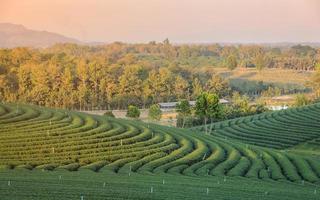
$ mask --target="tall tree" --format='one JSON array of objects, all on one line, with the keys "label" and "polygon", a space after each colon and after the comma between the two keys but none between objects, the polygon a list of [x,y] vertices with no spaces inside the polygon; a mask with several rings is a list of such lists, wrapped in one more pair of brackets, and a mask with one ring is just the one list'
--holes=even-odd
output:
[{"label": "tall tree", "polygon": [[85,60],[81,60],[78,64],[76,69],[78,80],[79,78],[78,84],[77,93],[79,104],[80,110],[88,108],[90,100],[91,93],[90,89],[89,78],[89,72],[87,67],[87,63]]},{"label": "tall tree", "polygon": [[314,74],[311,79],[311,82],[308,84],[312,87],[314,94],[314,95],[316,99],[320,98],[320,63],[318,63],[315,65],[315,69],[316,69]]},{"label": "tall tree", "polygon": [[236,57],[233,55],[231,55],[227,57],[226,62],[226,66],[229,68],[227,69],[234,70],[236,67],[237,69],[238,63]]},{"label": "tall tree", "polygon": [[126,117],[133,118],[139,118],[140,114],[140,111],[138,107],[131,105],[129,105],[127,111]]},{"label": "tall tree", "polygon": [[140,75],[142,71],[143,70],[141,66],[138,66],[135,65],[131,66],[127,66],[124,71],[120,78],[119,85],[119,94],[123,97],[127,99],[126,101],[130,104],[140,104],[142,100],[143,84],[143,82],[140,76]]},{"label": "tall tree", "polygon": [[189,101],[184,99],[185,100],[181,100],[178,104],[177,103],[176,110],[178,114],[180,118],[181,117],[183,121],[182,122],[182,128],[184,128],[185,124],[186,118],[191,115],[191,107],[189,103]]},{"label": "tall tree", "polygon": [[266,62],[264,53],[258,53],[256,57],[255,58],[254,63],[257,69],[260,71],[266,66]]},{"label": "tall tree", "polygon": [[203,87],[201,83],[198,78],[194,78],[192,82],[192,95],[193,99],[194,99],[200,95],[203,91]]},{"label": "tall tree", "polygon": [[61,92],[60,93],[62,97],[63,101],[63,107],[66,108],[71,109],[76,104],[75,87],[75,79],[74,72],[68,67],[66,68],[65,68],[64,72],[61,78],[63,87]]},{"label": "tall tree", "polygon": [[221,76],[214,74],[213,74],[211,78],[208,82],[207,86],[207,90],[218,95],[220,97],[224,97],[228,95],[230,91],[229,84],[226,80],[222,79]]},{"label": "tall tree", "polygon": [[149,109],[148,116],[150,119],[159,121],[161,118],[162,112],[159,105],[158,104],[155,104],[151,105]]},{"label": "tall tree", "polygon": [[174,92],[177,98],[177,99],[181,99],[189,97],[189,95],[188,82],[179,75],[177,77],[176,75],[174,87]]},{"label": "tall tree", "polygon": [[49,106],[49,100],[51,88],[50,75],[51,74],[47,71],[47,67],[44,65],[40,65],[42,66],[37,66],[32,68],[31,74],[32,78],[31,77],[32,83],[32,89],[31,94],[32,98],[32,102],[39,105],[44,106]]},{"label": "tall tree", "polygon": [[196,101],[195,110],[196,115],[197,115],[204,120],[205,130],[206,135],[207,133],[207,123],[208,119],[211,119],[218,116],[219,114],[219,99],[218,95],[204,92],[199,96],[198,97]]}]

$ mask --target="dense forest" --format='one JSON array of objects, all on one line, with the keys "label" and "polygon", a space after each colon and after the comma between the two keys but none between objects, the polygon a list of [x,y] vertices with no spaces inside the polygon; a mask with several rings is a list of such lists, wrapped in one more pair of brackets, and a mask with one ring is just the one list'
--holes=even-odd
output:
[{"label": "dense forest", "polygon": [[220,45],[216,44],[188,45],[171,45],[168,39],[160,43],[152,42],[145,44],[128,44],[117,42],[111,44],[98,46],[88,46],[72,44],[60,44],[44,49],[18,48],[0,50],[0,100],[4,102],[15,102],[30,103],[40,105],[73,109],[97,109],[101,108],[114,109],[122,109],[131,104],[143,107],[157,102],[174,101],[185,99],[193,100],[203,91],[215,92],[221,97],[228,97],[231,93],[228,82],[213,72],[214,67],[227,67],[231,70],[240,67],[261,69],[266,68],[279,68],[299,70],[314,70],[315,66],[320,60],[320,50],[309,46],[298,45],[290,47],[276,47],[253,45]]}]

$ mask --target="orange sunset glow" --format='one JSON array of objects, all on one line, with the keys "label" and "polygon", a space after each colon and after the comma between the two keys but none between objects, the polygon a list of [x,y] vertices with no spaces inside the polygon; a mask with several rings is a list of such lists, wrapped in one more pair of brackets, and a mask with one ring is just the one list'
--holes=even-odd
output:
[{"label": "orange sunset glow", "polygon": [[0,0],[0,22],[7,22],[24,25],[29,28],[37,30],[45,30],[59,33],[85,41],[97,41],[104,42],[121,41],[134,42],[161,41],[165,38],[169,38],[174,42],[310,42],[319,41],[320,29],[320,1],[316,0],[226,0],[222,1],[216,0],[89,0],[57,0],[53,1],[47,0]]}]

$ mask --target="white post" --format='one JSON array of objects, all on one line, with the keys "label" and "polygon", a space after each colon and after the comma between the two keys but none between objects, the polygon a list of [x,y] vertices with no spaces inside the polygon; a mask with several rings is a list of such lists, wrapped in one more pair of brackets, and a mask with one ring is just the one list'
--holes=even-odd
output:
[{"label": "white post", "polygon": [[84,200],[84,196],[82,194],[80,197],[80,200]]},{"label": "white post", "polygon": [[11,186],[11,181],[8,181],[8,186]]},{"label": "white post", "polygon": [[224,177],[224,182],[226,182],[226,177]]},{"label": "white post", "polygon": [[153,187],[151,187],[150,190],[151,193],[153,193]]},{"label": "white post", "polygon": [[205,153],[202,160],[205,160],[206,156],[207,153]]},{"label": "white post", "polygon": [[62,178],[61,174],[60,176],[59,174],[59,180],[63,179]]},{"label": "white post", "polygon": [[163,178],[162,184],[164,185],[165,184],[165,180]]},{"label": "white post", "polygon": [[207,188],[206,193],[208,196],[209,192],[209,188]]},{"label": "white post", "polygon": [[107,186],[106,185],[105,181],[103,184],[103,187]]},{"label": "white post", "polygon": [[317,190],[315,188],[314,193],[315,194],[317,194]]}]

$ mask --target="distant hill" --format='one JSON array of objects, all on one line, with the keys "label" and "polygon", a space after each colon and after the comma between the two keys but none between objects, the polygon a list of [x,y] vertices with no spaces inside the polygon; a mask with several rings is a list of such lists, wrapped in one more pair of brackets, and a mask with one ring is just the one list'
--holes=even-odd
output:
[{"label": "distant hill", "polygon": [[23,46],[24,47],[47,47],[57,43],[81,43],[80,41],[75,39],[71,38],[55,33],[44,31],[40,31],[32,30],[27,28],[22,25],[13,24],[9,23],[0,23],[0,48],[11,48]]}]

